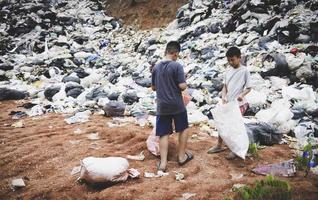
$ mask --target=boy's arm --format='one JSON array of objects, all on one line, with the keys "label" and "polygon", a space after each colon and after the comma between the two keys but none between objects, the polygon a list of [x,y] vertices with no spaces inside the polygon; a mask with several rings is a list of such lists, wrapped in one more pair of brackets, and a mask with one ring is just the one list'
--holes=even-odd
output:
[{"label": "boy's arm", "polygon": [[185,78],[184,70],[182,65],[178,65],[177,70],[177,75],[176,79],[177,78],[178,86],[182,92],[183,91],[187,88],[187,86]]},{"label": "boy's arm", "polygon": [[154,91],[156,91],[155,82],[155,71],[153,67],[151,70],[151,75],[152,73],[151,78],[152,80],[151,85],[151,89]]},{"label": "boy's arm", "polygon": [[250,72],[247,70],[245,74],[245,90],[243,90],[243,92],[238,96],[237,100],[239,101],[243,101],[243,98],[250,92],[252,87],[251,88],[251,83]]},{"label": "boy's arm", "polygon": [[178,85],[181,91],[183,91],[187,88],[187,84],[185,83],[181,83]]},{"label": "boy's arm", "polygon": [[245,96],[251,91],[251,88],[247,88],[238,96],[237,100],[238,98],[238,101],[242,101]]},{"label": "boy's arm", "polygon": [[223,87],[221,92],[222,96],[222,103],[225,104],[228,102],[227,98],[226,97],[227,93],[227,89],[226,84],[223,84]]}]

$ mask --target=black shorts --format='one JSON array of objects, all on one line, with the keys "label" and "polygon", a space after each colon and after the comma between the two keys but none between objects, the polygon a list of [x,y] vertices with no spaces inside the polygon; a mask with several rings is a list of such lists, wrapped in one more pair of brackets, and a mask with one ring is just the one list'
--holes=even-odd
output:
[{"label": "black shorts", "polygon": [[184,112],[176,114],[170,115],[158,115],[156,119],[156,136],[163,136],[168,135],[173,133],[173,129],[172,122],[174,122],[176,132],[181,132],[188,128],[189,124],[188,123],[187,111],[185,110]]}]

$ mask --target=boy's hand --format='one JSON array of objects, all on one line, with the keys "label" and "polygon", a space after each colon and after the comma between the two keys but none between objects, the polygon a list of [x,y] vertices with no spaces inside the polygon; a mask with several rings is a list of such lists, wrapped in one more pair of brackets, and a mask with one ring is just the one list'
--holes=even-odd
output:
[{"label": "boy's hand", "polygon": [[222,99],[222,103],[224,104],[228,103],[228,101],[226,97],[225,97],[223,98]]},{"label": "boy's hand", "polygon": [[244,96],[241,94],[240,94],[237,99],[239,101],[243,101]]}]

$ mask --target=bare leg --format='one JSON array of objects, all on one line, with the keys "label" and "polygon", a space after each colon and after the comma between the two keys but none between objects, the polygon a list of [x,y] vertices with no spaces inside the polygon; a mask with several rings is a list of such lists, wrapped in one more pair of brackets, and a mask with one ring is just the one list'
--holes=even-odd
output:
[{"label": "bare leg", "polygon": [[226,149],[221,147],[223,146],[222,145],[223,141],[221,137],[219,135],[218,140],[218,141],[217,145],[214,146],[209,149],[207,153],[211,154],[220,152]]},{"label": "bare leg", "polygon": [[219,147],[223,146],[222,145],[223,140],[222,139],[219,135],[218,138],[218,142],[217,146]]},{"label": "bare leg", "polygon": [[182,131],[184,132],[179,132],[179,136],[178,137],[179,141],[178,150],[178,158],[180,162],[181,160],[181,162],[185,160],[186,160],[186,149],[187,145],[188,135],[187,131]]},{"label": "bare leg", "polygon": [[167,164],[168,147],[168,141],[169,135],[164,135],[166,136],[161,136],[159,141],[159,145],[160,151],[161,160],[159,168],[161,169],[165,169]]}]

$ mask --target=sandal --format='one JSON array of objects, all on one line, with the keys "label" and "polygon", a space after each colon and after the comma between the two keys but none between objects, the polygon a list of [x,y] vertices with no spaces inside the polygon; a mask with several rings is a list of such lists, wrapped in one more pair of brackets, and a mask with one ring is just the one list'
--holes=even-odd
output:
[{"label": "sandal", "polygon": [[210,148],[207,152],[208,154],[212,154],[221,152],[227,149],[225,148],[223,148],[218,146],[214,146]]},{"label": "sandal", "polygon": [[166,172],[166,168],[160,168],[161,162],[160,160],[157,164],[157,171],[159,171]]},{"label": "sandal", "polygon": [[188,152],[186,152],[185,155],[186,155],[186,159],[183,161],[182,162],[178,161],[179,166],[183,166],[184,165],[188,162],[192,160],[194,156],[190,153]]}]

